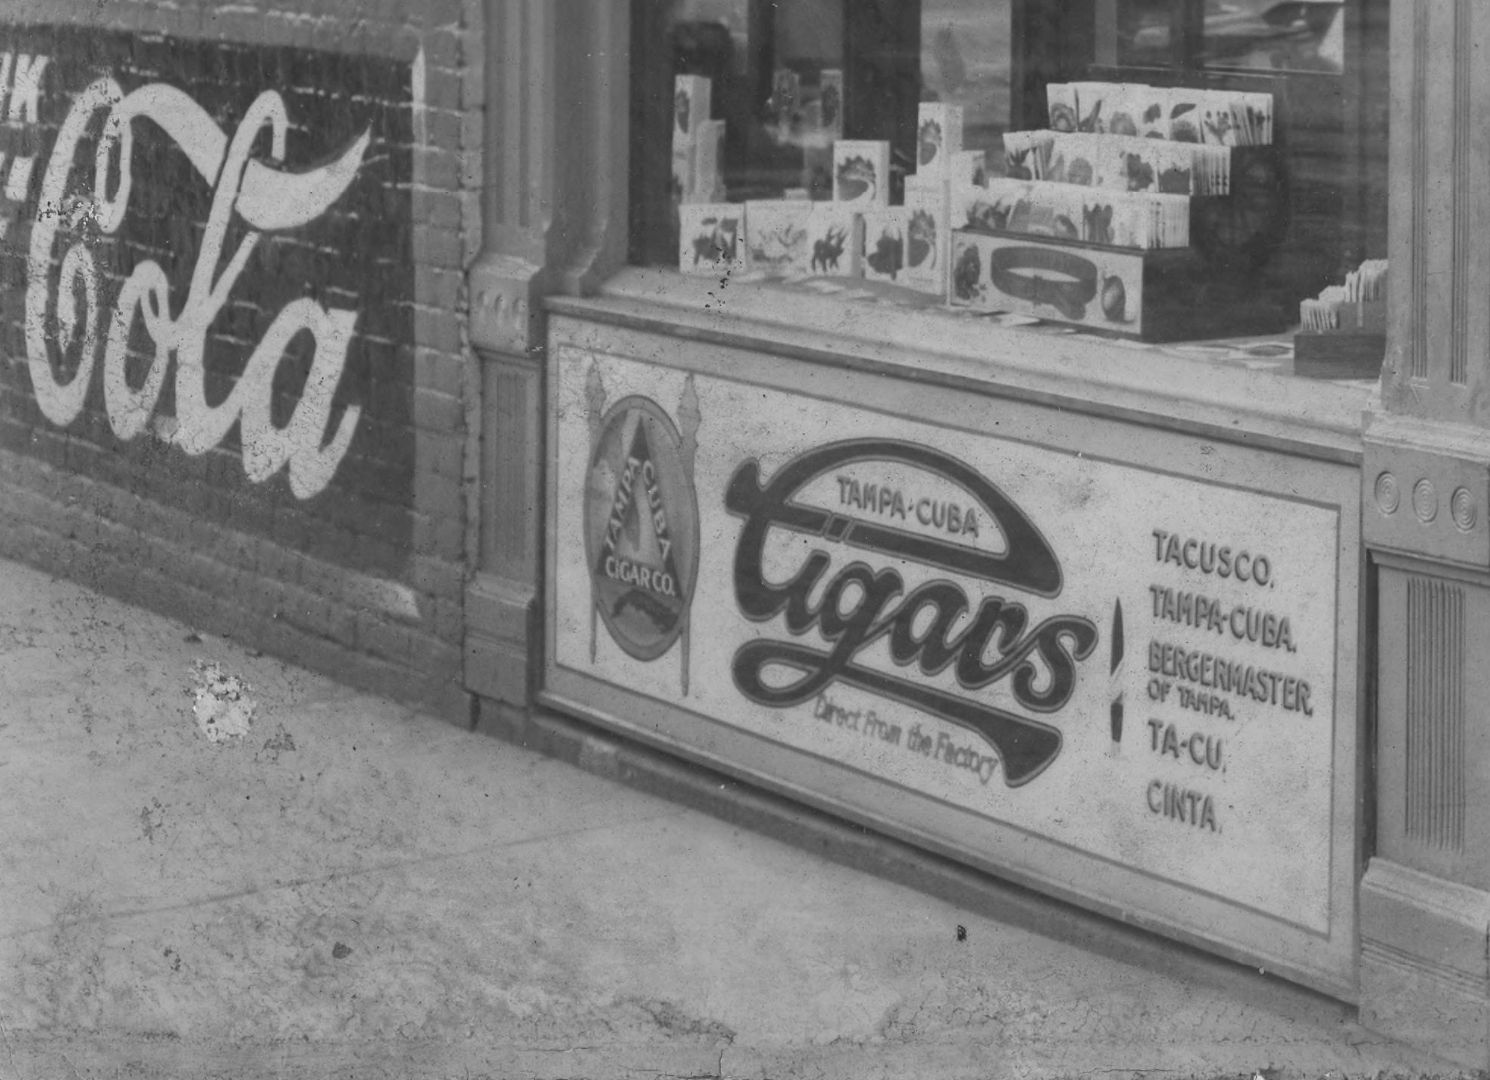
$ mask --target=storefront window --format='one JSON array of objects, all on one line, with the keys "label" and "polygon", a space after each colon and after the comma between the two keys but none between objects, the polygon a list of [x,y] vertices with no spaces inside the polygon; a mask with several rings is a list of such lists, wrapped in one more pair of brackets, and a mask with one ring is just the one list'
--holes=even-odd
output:
[{"label": "storefront window", "polygon": [[1302,322],[1380,337],[1385,294],[1386,186],[1386,0],[908,0],[854,3],[843,0],[635,0],[632,261],[788,285],[922,308],[999,312],[1151,341],[1292,333]]}]

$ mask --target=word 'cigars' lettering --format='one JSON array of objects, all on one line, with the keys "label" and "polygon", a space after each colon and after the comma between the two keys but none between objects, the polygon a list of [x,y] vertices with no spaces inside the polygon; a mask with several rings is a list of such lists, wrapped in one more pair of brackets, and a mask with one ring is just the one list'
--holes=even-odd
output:
[{"label": "word 'cigars' lettering", "polygon": [[[249,157],[264,130],[269,130],[272,162],[283,161],[290,122],[280,94],[266,90],[251,105],[230,139],[210,114],[182,90],[163,84],[149,84],[125,95],[116,80],[103,76],[79,93],[61,126],[45,174],[30,242],[25,317],[28,364],[40,411],[59,427],[72,424],[83,408],[104,325],[104,400],[110,425],[119,439],[132,439],[144,431],[159,399],[172,357],[176,365],[174,427],[163,425],[161,433],[191,456],[218,446],[235,424],[241,424],[243,463],[250,481],[264,481],[288,464],[290,488],[303,499],[325,488],[348,448],[361,414],[359,406],[348,406],[328,440],[326,429],[358,314],[328,309],[308,296],[288,303],[271,323],[224,402],[209,406],[204,383],[207,336],[265,231],[297,228],[321,216],[352,185],[371,140],[366,130],[327,165],[297,173]],[[102,275],[86,243],[73,243],[61,261],[55,296],[55,337],[62,352],[78,347],[77,370],[66,384],[57,380],[50,355],[51,257],[59,228],[93,222],[104,235],[116,234],[127,216],[135,169],[132,162],[136,119],[149,120],[176,144],[214,194],[184,303],[175,317],[167,272],[154,260],[139,261],[119,290],[112,316],[99,312]],[[314,341],[314,360],[288,425],[278,428],[270,417],[275,373],[290,343],[303,332]],[[77,151],[97,111],[108,110],[95,156],[91,196],[67,199]],[[126,377],[127,352],[135,322],[140,321],[154,346],[153,360],[141,384],[132,387]],[[235,214],[248,225],[224,263],[224,247]]]},{"label": "word 'cigars' lettering", "polygon": [[[746,617],[762,623],[784,614],[787,632],[798,638],[815,628],[830,647],[818,650],[798,641],[753,640],[736,651],[732,674],[741,692],[758,703],[782,709],[812,699],[836,680],[921,709],[976,732],[998,751],[1009,786],[1024,784],[1044,770],[1059,753],[1063,735],[1051,725],[854,662],[861,651],[884,638],[896,667],[916,666],[924,677],[951,670],[961,688],[975,691],[1007,679],[1014,699],[1033,712],[1050,713],[1064,706],[1074,690],[1076,665],[1095,649],[1098,631],[1088,619],[1070,615],[1047,618],[1031,628],[1027,608],[1000,596],[983,597],[976,610],[960,585],[941,578],[907,590],[901,573],[855,560],[828,578],[815,605],[811,602],[833,561],[827,551],[813,549],[791,579],[777,584],[765,576],[765,550],[771,530],[779,528],[844,544],[870,554],[895,557],[1049,598],[1060,594],[1061,570],[1052,548],[1026,516],[994,485],[961,461],[926,447],[896,441],[856,440],[831,444],[799,456],[763,485],[758,464],[752,460],[738,467],[726,491],[726,509],[745,519],[736,551],[734,574],[737,601]],[[864,520],[793,501],[816,478],[853,463],[890,462],[915,467],[962,487],[1003,530],[1008,550],[995,554],[877,520]],[[972,617],[959,633],[952,629],[969,612]]]}]

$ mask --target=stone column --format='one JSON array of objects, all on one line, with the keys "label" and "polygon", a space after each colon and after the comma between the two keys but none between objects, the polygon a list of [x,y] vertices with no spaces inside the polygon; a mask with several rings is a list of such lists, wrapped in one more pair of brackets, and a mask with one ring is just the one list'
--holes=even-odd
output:
[{"label": "stone column", "polygon": [[1418,0],[1391,5],[1390,324],[1380,403],[1366,416],[1362,524],[1375,592],[1375,829],[1360,895],[1362,1020],[1372,1027],[1472,1066],[1490,1067],[1490,973],[1486,940],[1490,929],[1490,521],[1490,154],[1490,69],[1485,64],[1490,11],[1480,0]]},{"label": "stone column", "polygon": [[509,706],[529,705],[541,659],[541,570],[543,562],[544,368],[544,295],[555,292],[584,294],[624,261],[626,236],[627,123],[630,4],[577,0],[485,0],[486,73],[485,197],[481,254],[469,273],[471,341],[481,366],[481,484],[475,573],[466,595],[466,682],[469,689]]}]

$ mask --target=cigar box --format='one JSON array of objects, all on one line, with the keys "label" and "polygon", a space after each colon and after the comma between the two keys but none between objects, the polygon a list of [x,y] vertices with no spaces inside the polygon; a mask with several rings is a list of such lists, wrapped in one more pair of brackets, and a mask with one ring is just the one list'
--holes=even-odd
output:
[{"label": "cigar box", "polygon": [[814,204],[806,200],[753,200],[745,204],[745,218],[748,258],[751,269],[786,275],[810,273],[812,246],[808,239],[811,214]]},{"label": "cigar box", "polygon": [[834,143],[833,156],[833,185],[834,201],[854,205],[859,208],[890,205],[890,147],[887,141],[863,140],[839,140]]},{"label": "cigar box", "polygon": [[905,251],[906,229],[909,211],[906,206],[864,210],[860,215],[860,268],[865,279],[899,283],[905,280]]},{"label": "cigar box", "polygon": [[932,102],[921,102],[918,108],[916,172],[925,175],[950,175],[955,157],[962,151],[963,111],[960,105]]},{"label": "cigar box", "polygon": [[820,276],[854,277],[860,275],[860,217],[852,207],[825,201],[811,203],[807,219],[808,272]]},{"label": "cigar box", "polygon": [[682,272],[711,275],[745,270],[748,262],[745,221],[746,203],[692,203],[679,206],[679,268]]},{"label": "cigar box", "polygon": [[906,234],[905,267],[904,275],[906,284],[919,290],[945,296],[952,227],[951,202],[952,185],[944,179],[937,179],[918,174],[907,178],[905,190]]}]

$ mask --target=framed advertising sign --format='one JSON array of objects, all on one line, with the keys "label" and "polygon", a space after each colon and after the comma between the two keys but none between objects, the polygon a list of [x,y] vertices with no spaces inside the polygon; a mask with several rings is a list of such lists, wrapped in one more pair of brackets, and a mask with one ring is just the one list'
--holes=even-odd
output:
[{"label": "framed advertising sign", "polygon": [[1234,446],[1199,454],[1189,476],[1175,436],[1097,419],[1075,425],[1042,409],[819,368],[767,356],[556,319],[550,353],[549,567],[545,701],[997,873],[1253,962],[1348,998],[1353,995],[1357,586],[1355,471]]}]

